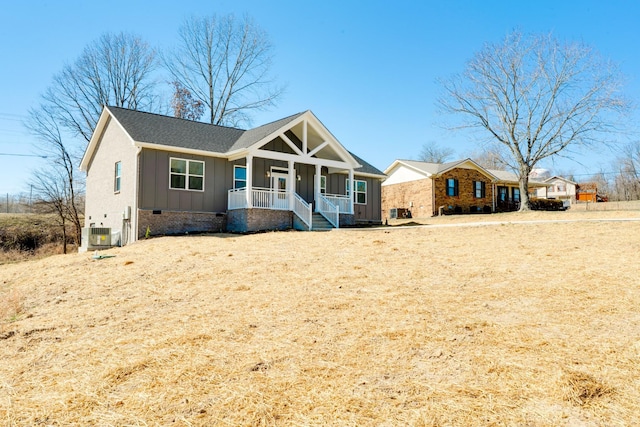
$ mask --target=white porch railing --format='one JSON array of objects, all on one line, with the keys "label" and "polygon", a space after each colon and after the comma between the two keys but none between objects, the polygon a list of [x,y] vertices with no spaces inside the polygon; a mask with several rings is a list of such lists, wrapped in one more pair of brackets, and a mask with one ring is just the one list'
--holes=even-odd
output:
[{"label": "white porch railing", "polygon": [[228,192],[228,210],[247,208],[247,204],[246,189],[244,188],[239,188],[237,189],[230,189]]},{"label": "white porch railing", "polygon": [[324,194],[324,197],[334,205],[338,206],[340,213],[349,214],[353,213],[352,209],[352,205],[350,196],[345,195],[329,194]]},{"label": "white porch railing", "polygon": [[312,228],[312,210],[311,205],[304,200],[301,196],[296,193],[294,201],[294,207],[293,211],[308,227],[310,231]]},{"label": "white porch railing", "polygon": [[339,216],[340,210],[339,206],[332,203],[328,198],[321,194],[320,193],[317,203],[317,211],[325,217],[335,228],[339,228]]},{"label": "white porch railing", "polygon": [[[256,188],[255,187],[249,191],[251,191],[250,197],[252,208],[257,208],[279,210],[291,210],[289,204],[289,192],[270,189]],[[228,193],[228,210],[247,208],[247,191],[245,187],[240,189],[231,189]]]}]

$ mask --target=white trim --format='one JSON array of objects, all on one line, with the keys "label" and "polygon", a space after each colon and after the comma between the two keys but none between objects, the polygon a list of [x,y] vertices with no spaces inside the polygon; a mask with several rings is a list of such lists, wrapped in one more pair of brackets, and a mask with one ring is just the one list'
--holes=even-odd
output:
[{"label": "white trim", "polygon": [[[349,188],[346,188],[347,195],[352,198],[354,204],[363,205],[367,205],[367,201],[368,185],[367,181],[354,179],[352,185],[349,185],[349,179],[347,179],[345,185],[349,187]],[[365,184],[365,190],[364,192],[356,190],[358,181]],[[357,202],[356,194],[364,194],[365,198],[364,203]],[[354,188],[350,188],[351,186]]]},{"label": "white trim", "polygon": [[[206,162],[201,160],[191,159],[187,159],[175,157],[169,157],[169,189],[172,190],[186,191],[201,192],[205,192],[205,172]],[[191,174],[189,172],[189,166],[191,162],[196,162],[202,164],[202,189],[193,189],[189,188],[189,178]],[[171,167],[172,160],[186,161],[186,173],[184,174],[172,172]],[[171,186],[171,174],[185,176],[185,188],[179,188]],[[195,177],[199,177],[201,175],[192,175]]]},{"label": "white trim", "polygon": [[328,141],[324,141],[306,155],[310,156],[310,157],[314,155],[318,152],[320,151],[328,145],[329,143]]},{"label": "white trim", "polygon": [[209,151],[184,148],[171,146],[145,142],[137,142],[137,141],[133,143],[138,147],[151,149],[159,151],[164,151],[173,152],[179,154],[187,154],[198,155],[206,157],[222,158],[227,159],[229,158],[227,154]]},{"label": "white trim", "polygon": [[131,143],[131,144],[135,146],[135,142],[126,130],[107,108],[108,107],[104,107],[95,128],[91,138],[84,153],[80,163],[80,170],[86,172],[87,172],[90,161],[100,140],[109,121],[109,120],[113,120],[120,128],[127,137]]},{"label": "white trim", "polygon": [[[319,162],[324,165],[334,166],[343,169],[363,167],[358,162],[346,149],[324,126],[309,109],[306,112],[279,129],[269,134],[257,141],[249,147],[226,153],[230,161],[236,160],[245,156],[250,153],[257,157],[262,157],[279,160],[290,161],[292,155],[287,153],[270,152],[265,150],[260,150],[263,146],[284,133],[284,131],[289,130],[301,123],[307,121],[324,141],[328,141],[342,160],[342,162],[332,160],[313,158],[307,153],[302,153],[292,159],[298,163],[316,164]],[[274,153],[282,155],[282,157],[267,156],[265,153]]]},{"label": "white trim", "polygon": [[114,194],[118,194],[121,192],[122,184],[122,162],[123,161],[119,160],[115,162],[114,167]]},{"label": "white trim", "polygon": [[301,156],[303,156],[303,152],[291,141],[289,137],[286,136],[284,132],[279,135],[280,138],[284,140],[287,145],[297,154]]},{"label": "white trim", "polygon": [[[300,156],[292,154],[257,149],[253,152],[253,156],[263,158],[274,160],[288,161],[292,161],[299,163],[332,167],[341,170],[347,170],[351,168],[351,165],[345,162],[341,162],[333,160],[315,158],[306,156]],[[236,160],[245,156],[244,155],[237,158],[231,158],[230,161]]]},{"label": "white trim", "polygon": [[[244,188],[246,188],[247,184],[247,166],[245,165],[234,165],[233,168],[233,189]],[[245,169],[245,177],[244,181],[245,185],[244,187],[236,187],[236,168],[241,168]],[[243,181],[241,180],[237,179],[239,180],[237,181]]]}]

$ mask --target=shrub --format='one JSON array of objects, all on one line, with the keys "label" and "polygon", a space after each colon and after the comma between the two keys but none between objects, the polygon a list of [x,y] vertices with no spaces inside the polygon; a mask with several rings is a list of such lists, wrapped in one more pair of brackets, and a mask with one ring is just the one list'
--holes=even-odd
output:
[{"label": "shrub", "polygon": [[560,200],[550,199],[546,199],[530,198],[530,206],[532,210],[557,211],[564,210],[564,203]]}]

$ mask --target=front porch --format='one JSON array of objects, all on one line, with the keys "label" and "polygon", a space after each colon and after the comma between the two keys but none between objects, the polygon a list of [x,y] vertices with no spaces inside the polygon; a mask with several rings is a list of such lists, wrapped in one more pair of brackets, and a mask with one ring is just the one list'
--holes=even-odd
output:
[{"label": "front porch", "polygon": [[314,203],[307,202],[300,194],[293,191],[280,189],[275,185],[271,188],[236,188],[228,191],[228,220],[227,227],[229,231],[244,232],[249,232],[265,230],[279,230],[293,228],[310,231],[320,227],[316,225],[318,221],[314,221],[314,213],[319,214],[334,228],[354,224],[353,202],[350,196],[330,194],[316,193]]}]

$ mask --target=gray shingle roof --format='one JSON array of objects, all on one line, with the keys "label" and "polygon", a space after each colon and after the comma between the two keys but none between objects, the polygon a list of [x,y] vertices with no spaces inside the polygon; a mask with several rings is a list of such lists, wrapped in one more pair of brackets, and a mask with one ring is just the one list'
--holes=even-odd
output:
[{"label": "gray shingle roof", "polygon": [[246,131],[239,129],[215,125],[156,114],[109,106],[108,109],[115,118],[135,141],[140,142],[153,143],[167,146],[207,151],[218,153],[226,153],[231,147]]},{"label": "gray shingle roof", "polygon": [[272,122],[244,132],[230,148],[229,151],[240,149],[247,148],[272,133],[301,116],[305,112],[301,112],[285,118]]},{"label": "gray shingle roof", "polygon": [[[233,151],[247,148],[290,123],[306,112],[301,112],[249,130],[245,130],[215,125],[151,113],[144,112],[117,107],[110,106],[106,107],[115,119],[124,127],[126,131],[136,142],[151,143],[171,147],[184,148],[223,154]],[[350,153],[362,167],[355,171],[357,172],[384,176],[384,173],[354,154]]]},{"label": "gray shingle roof", "polygon": [[348,153],[354,157],[357,162],[363,166],[360,168],[354,169],[355,173],[361,173],[385,176],[384,173],[358,156],[351,152]]}]

